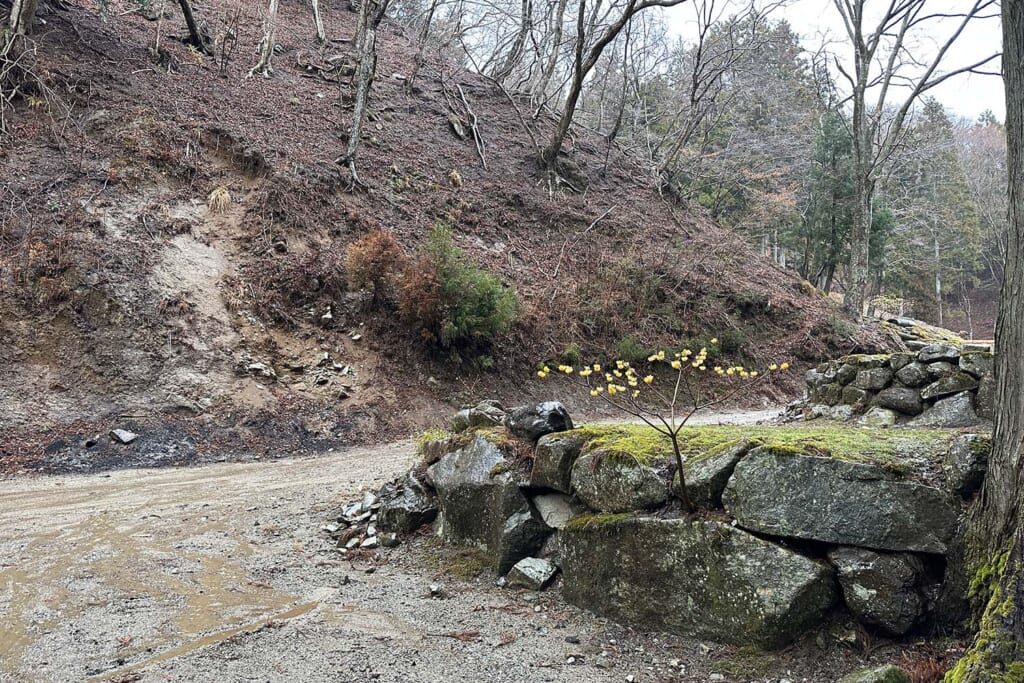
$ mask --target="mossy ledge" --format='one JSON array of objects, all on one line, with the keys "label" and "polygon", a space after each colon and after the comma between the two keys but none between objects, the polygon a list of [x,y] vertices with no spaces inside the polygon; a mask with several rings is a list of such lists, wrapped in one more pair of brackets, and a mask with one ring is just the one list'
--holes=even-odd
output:
[{"label": "mossy ledge", "polygon": [[564,529],[569,532],[590,531],[594,531],[611,526],[634,517],[631,513],[620,513],[618,514],[585,514],[577,516],[568,521]]},{"label": "mossy ledge", "polygon": [[[807,455],[833,458],[849,462],[879,466],[898,474],[910,473],[925,455],[941,459],[945,449],[936,447],[951,438],[948,430],[889,430],[849,427],[700,426],[683,428],[678,438],[683,455],[693,459],[709,457],[743,440],[751,441],[755,446],[763,446],[780,455]],[[586,424],[566,434],[586,440],[583,453],[599,450],[612,455],[634,458],[642,464],[648,464],[672,456],[672,447],[669,438],[645,424]]]}]

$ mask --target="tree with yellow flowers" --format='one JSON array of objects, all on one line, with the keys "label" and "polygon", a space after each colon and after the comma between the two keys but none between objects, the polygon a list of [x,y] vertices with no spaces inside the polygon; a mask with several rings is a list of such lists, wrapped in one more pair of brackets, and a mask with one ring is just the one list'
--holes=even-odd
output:
[{"label": "tree with yellow flowers", "polygon": [[[679,443],[679,434],[690,418],[699,411],[725,402],[772,374],[790,368],[788,363],[770,365],[764,373],[737,365],[725,367],[715,365],[710,371],[727,381],[726,390],[714,393],[701,376],[708,371],[708,347],[703,347],[695,353],[685,348],[672,354],[662,350],[648,357],[649,372],[640,373],[629,362],[617,360],[605,369],[599,364],[586,365],[578,370],[570,365],[558,365],[555,371],[574,380],[588,391],[591,397],[599,398],[616,409],[640,420],[668,438],[672,444],[676,470],[680,481],[678,496],[682,506],[687,511],[694,509],[688,497],[683,467],[684,459]],[[545,365],[537,374],[544,380],[554,371]],[[668,365],[672,373],[656,373],[660,364]],[[713,338],[710,342],[713,348],[719,341]]]}]

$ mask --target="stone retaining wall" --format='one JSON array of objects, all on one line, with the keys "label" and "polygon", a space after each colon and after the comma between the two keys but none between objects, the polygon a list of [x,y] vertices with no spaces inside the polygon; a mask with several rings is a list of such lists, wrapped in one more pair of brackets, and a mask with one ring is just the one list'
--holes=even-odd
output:
[{"label": "stone retaining wall", "polygon": [[993,355],[981,347],[958,347],[942,344],[930,344],[915,352],[886,355],[852,355],[822,364],[807,373],[806,380],[808,409],[805,414],[810,418],[823,416],[841,420],[858,419],[861,423],[874,426],[906,425],[912,427],[967,427],[992,419],[994,403]]}]

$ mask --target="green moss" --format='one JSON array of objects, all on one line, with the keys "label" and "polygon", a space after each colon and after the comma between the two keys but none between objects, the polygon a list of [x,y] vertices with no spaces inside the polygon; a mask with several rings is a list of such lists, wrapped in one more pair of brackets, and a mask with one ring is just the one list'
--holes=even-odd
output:
[{"label": "green moss", "polygon": [[440,565],[440,571],[445,575],[465,581],[475,578],[491,567],[491,563],[483,552],[469,548],[459,548],[448,557],[441,560]]},{"label": "green moss", "polygon": [[891,358],[891,354],[852,354],[839,358],[840,361],[847,364],[856,365],[866,362],[873,361],[887,361]]},{"label": "green moss", "polygon": [[431,442],[447,439],[451,437],[451,433],[446,430],[438,428],[434,428],[425,431],[415,438],[416,455],[423,455],[425,451],[427,444]]},{"label": "green moss", "polygon": [[[937,446],[949,439],[948,430],[901,430],[840,427],[702,426],[682,428],[679,436],[680,447],[685,457],[702,458],[721,451],[744,439],[783,455],[802,454],[834,458],[850,462],[880,466],[897,473],[906,473],[926,455],[939,461],[946,450]],[[647,463],[671,456],[672,452],[670,440],[647,425],[629,424],[587,424],[570,433],[587,441],[583,453],[600,449]]]},{"label": "green moss", "polygon": [[489,427],[485,428],[470,429],[462,432],[451,437],[454,449],[460,449],[469,445],[476,437],[480,437],[499,447],[510,445],[512,437],[510,433],[503,427]]},{"label": "green moss", "polygon": [[489,478],[493,478],[503,473],[508,472],[513,470],[512,465],[508,462],[499,462],[493,466],[489,472]]},{"label": "green moss", "polygon": [[568,521],[564,529],[569,532],[584,531],[590,531],[613,525],[625,520],[632,518],[632,514],[628,513],[622,513],[618,514],[585,514],[577,516]]}]

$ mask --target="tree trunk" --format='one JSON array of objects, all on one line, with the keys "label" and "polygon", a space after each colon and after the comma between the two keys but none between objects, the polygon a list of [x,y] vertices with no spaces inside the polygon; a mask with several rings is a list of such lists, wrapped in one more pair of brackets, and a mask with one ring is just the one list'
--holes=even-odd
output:
[{"label": "tree trunk", "polygon": [[319,8],[319,0],[311,0],[313,14],[317,38],[319,45],[325,45],[327,41],[326,34],[321,14]]},{"label": "tree trunk", "polygon": [[190,0],[179,0],[179,5],[186,23],[189,33],[189,43],[205,54],[212,54],[209,44],[209,38],[199,27],[195,19],[191,5]]},{"label": "tree trunk", "polygon": [[532,30],[532,22],[533,6],[531,0],[522,0],[521,15],[521,22],[519,30],[507,56],[502,66],[493,73],[493,80],[502,82],[511,75],[521,60],[527,38]]},{"label": "tree trunk", "polygon": [[251,77],[257,74],[269,79],[273,74],[272,59],[274,54],[276,22],[279,0],[270,0],[268,10],[264,22],[264,34],[258,48],[259,60],[250,70],[247,77]]},{"label": "tree trunk", "polygon": [[870,231],[872,214],[873,182],[868,176],[868,171],[857,171],[856,200],[854,207],[850,238],[850,282],[844,297],[844,309],[857,320],[863,316],[869,280]]},{"label": "tree trunk", "polygon": [[38,0],[14,0],[11,8],[11,12],[8,25],[12,36],[20,36],[25,35],[31,32],[38,3]]},{"label": "tree trunk", "polygon": [[356,73],[356,93],[352,117],[351,130],[346,153],[338,162],[348,166],[354,184],[359,182],[355,164],[360,142],[362,126],[366,115],[369,94],[375,75],[377,57],[376,52],[376,31],[385,14],[387,7],[387,0],[363,0],[360,10],[356,40],[359,62]]},{"label": "tree trunk", "polygon": [[1024,340],[1024,0],[1003,0],[1003,62],[1006,97],[1006,130],[1008,163],[1009,216],[1007,249],[997,325],[995,370],[997,411],[993,452],[979,502],[973,512],[969,537],[975,571],[988,570],[990,592],[974,645],[945,680],[949,683],[992,683],[1024,680],[1024,494],[1024,453],[1024,354],[1020,353]]}]

